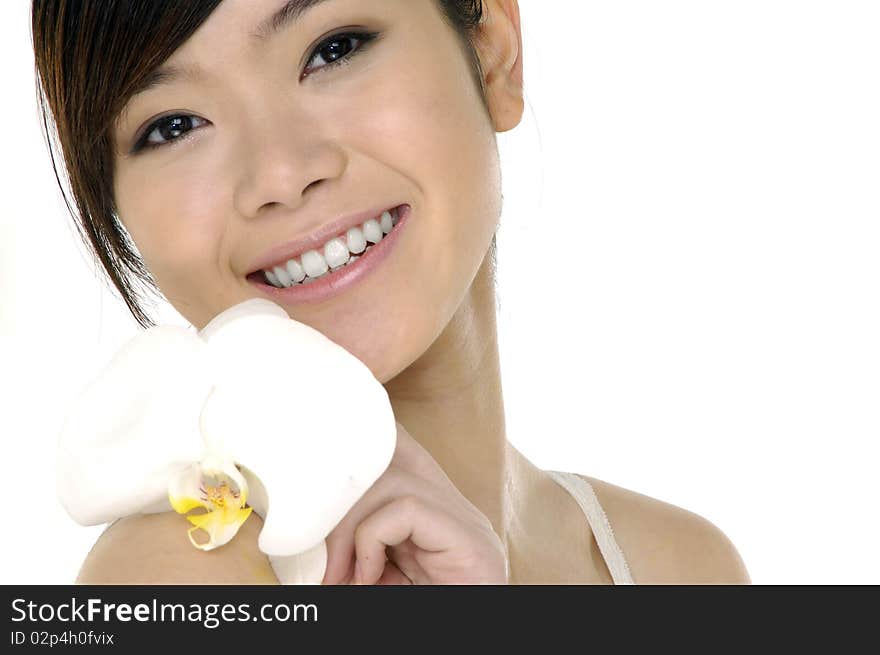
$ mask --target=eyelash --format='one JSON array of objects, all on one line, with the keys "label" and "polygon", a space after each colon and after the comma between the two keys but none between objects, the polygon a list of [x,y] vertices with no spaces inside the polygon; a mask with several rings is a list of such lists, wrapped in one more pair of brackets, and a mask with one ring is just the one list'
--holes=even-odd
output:
[{"label": "eyelash", "polygon": [[[310,62],[320,55],[320,51],[332,43],[352,39],[360,41],[360,45],[341,56],[312,71],[325,71],[348,65],[356,55],[363,51],[365,46],[378,37],[379,32],[368,32],[354,31],[340,33],[329,36],[318,44],[312,51],[308,60]],[[181,137],[175,137],[160,143],[148,143],[148,139],[151,134],[168,122],[184,118],[196,118],[199,122],[204,120],[192,115],[182,114],[171,114],[158,119],[147,127],[132,149],[132,154],[136,154],[142,151],[162,147],[179,141]]]}]

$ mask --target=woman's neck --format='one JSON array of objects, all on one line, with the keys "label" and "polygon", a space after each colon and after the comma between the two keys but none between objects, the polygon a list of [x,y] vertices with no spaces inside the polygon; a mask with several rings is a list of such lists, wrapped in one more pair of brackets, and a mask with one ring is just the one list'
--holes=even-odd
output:
[{"label": "woman's neck", "polygon": [[519,486],[516,477],[521,457],[508,443],[506,438],[496,323],[494,285],[488,254],[463,301],[448,325],[423,356],[397,376],[385,384],[396,418],[439,464],[459,491],[487,517],[506,546],[510,521],[515,515],[510,489]]}]

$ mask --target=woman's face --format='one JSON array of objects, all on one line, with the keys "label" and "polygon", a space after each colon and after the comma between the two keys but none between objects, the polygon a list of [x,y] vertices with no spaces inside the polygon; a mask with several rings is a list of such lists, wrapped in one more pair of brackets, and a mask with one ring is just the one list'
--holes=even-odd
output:
[{"label": "woman's face", "polygon": [[[453,30],[444,24],[436,0],[323,0],[274,35],[258,39],[249,33],[284,4],[284,0],[224,0],[194,35],[164,65],[197,70],[198,75],[160,84],[134,97],[116,125],[115,192],[119,215],[164,295],[183,316],[199,329],[227,307],[253,297],[267,297],[282,305],[292,318],[314,327],[361,359],[381,382],[391,379],[425,352],[457,310],[486,255],[500,215],[501,188],[494,128],[483,106],[467,57]],[[291,241],[308,236],[336,220],[371,210],[408,204],[410,212],[386,257],[354,284],[319,302],[285,302],[253,281],[255,270]],[[376,33],[372,41],[354,37],[327,39],[345,32]],[[143,140],[159,146],[131,152]],[[332,66],[332,60],[348,51],[344,65]]]}]

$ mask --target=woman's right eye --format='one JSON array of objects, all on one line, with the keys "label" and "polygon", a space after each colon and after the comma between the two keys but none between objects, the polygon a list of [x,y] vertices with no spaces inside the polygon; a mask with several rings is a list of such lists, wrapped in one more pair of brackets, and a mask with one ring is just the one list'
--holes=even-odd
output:
[{"label": "woman's right eye", "polygon": [[145,149],[159,147],[177,140],[184,134],[194,128],[199,121],[206,123],[208,122],[193,115],[169,115],[156,120],[144,131],[144,135],[139,139],[133,149],[135,153]]}]

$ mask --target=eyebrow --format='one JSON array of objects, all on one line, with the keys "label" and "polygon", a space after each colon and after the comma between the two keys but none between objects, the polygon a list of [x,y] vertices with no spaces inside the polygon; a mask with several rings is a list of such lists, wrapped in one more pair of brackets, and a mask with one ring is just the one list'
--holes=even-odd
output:
[{"label": "eyebrow", "polygon": [[[310,9],[329,0],[288,0],[281,8],[260,23],[249,35],[253,39],[260,41],[265,41],[297,21]],[[201,77],[200,72],[197,68],[181,67],[170,64],[158,67],[143,77],[128,96],[130,100],[138,95],[162,85],[183,80],[196,81]]]},{"label": "eyebrow", "polygon": [[292,23],[296,22],[303,14],[315,6],[327,1],[328,0],[288,0],[284,5],[271,16],[262,22],[250,36],[255,39],[260,40],[265,40],[269,37],[279,32]]}]

